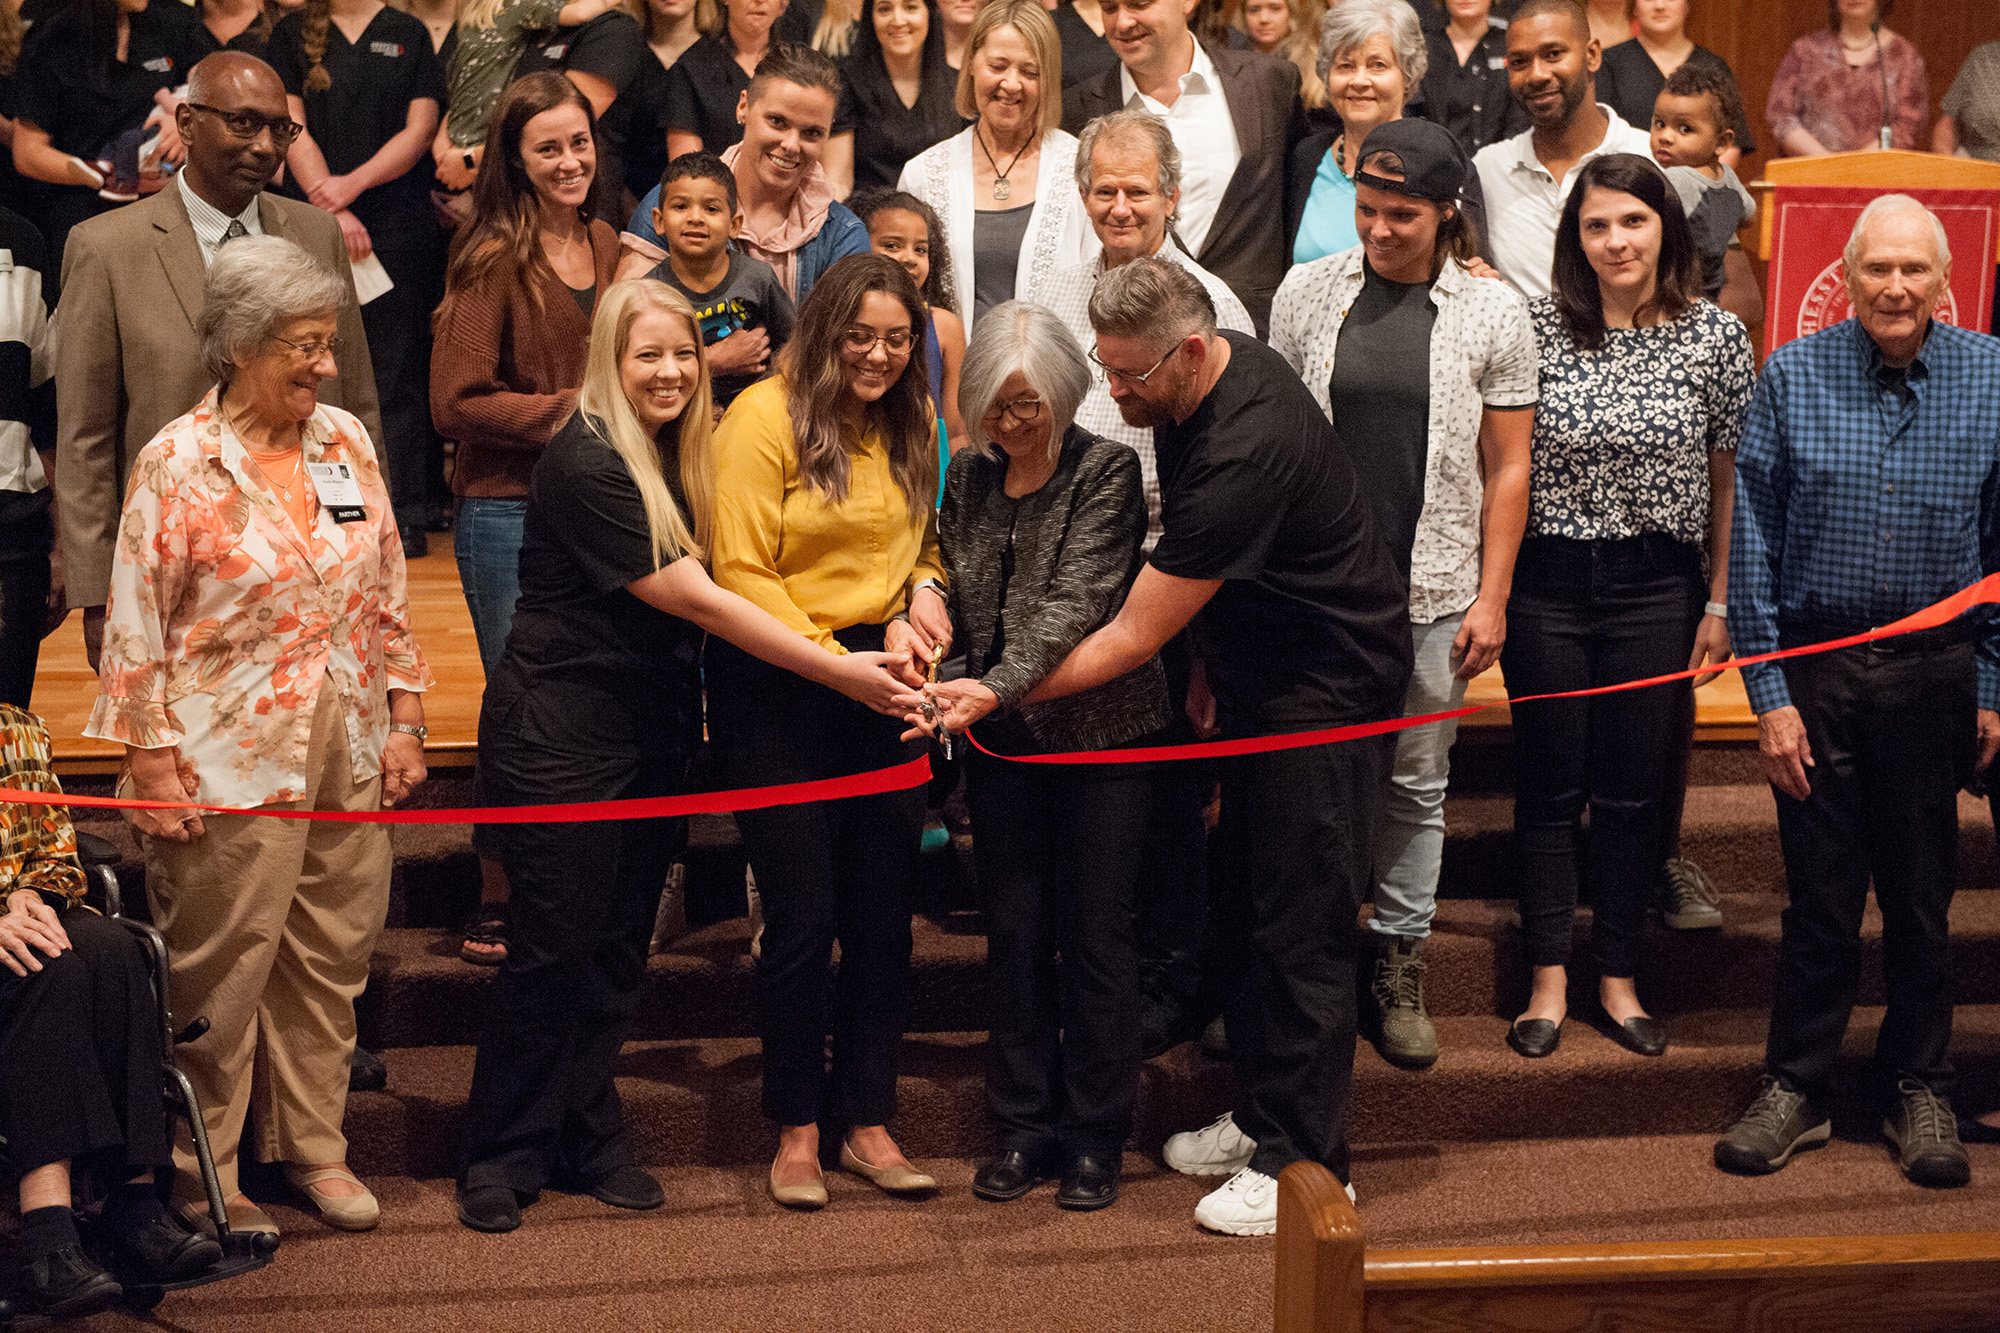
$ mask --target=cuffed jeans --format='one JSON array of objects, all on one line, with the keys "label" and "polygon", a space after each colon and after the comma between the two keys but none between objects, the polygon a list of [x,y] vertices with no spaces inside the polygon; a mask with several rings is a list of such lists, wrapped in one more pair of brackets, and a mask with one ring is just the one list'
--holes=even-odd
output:
[{"label": "cuffed jeans", "polygon": [[491,679],[503,650],[520,593],[519,562],[527,504],[525,499],[482,497],[462,498],[454,529],[454,552],[485,675]]},{"label": "cuffed jeans", "polygon": [[[1459,721],[1451,719],[1398,732],[1395,758],[1385,805],[1374,841],[1374,914],[1369,927],[1386,936],[1427,937],[1433,919],[1445,836],[1444,802],[1449,779],[1450,753]],[[1405,702],[1405,716],[1450,710],[1462,704],[1468,683],[1457,676],[1451,647],[1464,621],[1464,611],[1424,624],[1411,624],[1415,667]]]}]

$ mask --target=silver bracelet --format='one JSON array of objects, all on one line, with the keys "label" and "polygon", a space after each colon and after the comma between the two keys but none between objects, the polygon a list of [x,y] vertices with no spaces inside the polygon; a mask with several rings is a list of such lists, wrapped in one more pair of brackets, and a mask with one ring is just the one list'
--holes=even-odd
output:
[{"label": "silver bracelet", "polygon": [[1724,603],[1710,601],[1705,604],[1705,615],[1727,618],[1728,606]]}]

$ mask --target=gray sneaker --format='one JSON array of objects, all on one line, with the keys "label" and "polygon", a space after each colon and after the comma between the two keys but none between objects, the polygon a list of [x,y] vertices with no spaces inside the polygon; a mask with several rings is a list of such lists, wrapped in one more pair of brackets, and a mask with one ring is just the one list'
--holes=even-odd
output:
[{"label": "gray sneaker", "polygon": [[1905,1076],[1897,1084],[1898,1104],[1884,1120],[1883,1135],[1897,1151],[1899,1168],[1912,1183],[1935,1188],[1956,1188],[1970,1183],[1969,1159],[1959,1137],[1956,1118],[1947,1100],[1916,1079]]},{"label": "gray sneaker", "polygon": [[1422,938],[1398,936],[1393,938],[1375,961],[1370,991],[1379,1038],[1376,1046],[1383,1059],[1400,1068],[1415,1070],[1430,1068],[1439,1056],[1435,1026],[1427,1015],[1423,991],[1423,979],[1427,965],[1421,954]]},{"label": "gray sneaker", "polygon": [[1786,1089],[1774,1076],[1764,1075],[1758,1095],[1736,1124],[1714,1146],[1714,1161],[1719,1169],[1739,1174],[1766,1175],[1783,1168],[1797,1152],[1825,1145],[1831,1137],[1831,1120],[1823,1109],[1813,1105],[1805,1095]]},{"label": "gray sneaker", "polygon": [[1724,924],[1716,891],[1698,864],[1687,858],[1669,858],[1664,865],[1666,889],[1661,907],[1664,923],[1674,930],[1694,930],[1718,928]]}]

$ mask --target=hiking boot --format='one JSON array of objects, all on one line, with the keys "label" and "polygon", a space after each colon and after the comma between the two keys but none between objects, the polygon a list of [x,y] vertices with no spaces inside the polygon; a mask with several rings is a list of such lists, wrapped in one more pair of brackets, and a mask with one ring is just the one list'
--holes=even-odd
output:
[{"label": "hiking boot", "polygon": [[1781,1169],[1797,1152],[1825,1145],[1831,1137],[1831,1121],[1825,1110],[1812,1104],[1805,1095],[1787,1089],[1774,1076],[1764,1075],[1756,1098],[1728,1133],[1714,1145],[1714,1161],[1719,1169],[1739,1174],[1766,1175]]},{"label": "hiking boot", "polygon": [[1723,917],[1719,909],[1717,892],[1698,864],[1687,858],[1669,858],[1664,865],[1666,887],[1661,909],[1663,921],[1670,929],[1693,930],[1718,928],[1723,925]]},{"label": "hiking boot", "polygon": [[1423,979],[1427,964],[1421,955],[1422,938],[1395,935],[1375,961],[1370,991],[1378,1033],[1377,1049],[1384,1059],[1399,1068],[1417,1070],[1428,1068],[1437,1060],[1438,1048],[1435,1026],[1428,1017],[1423,992]]},{"label": "hiking boot", "polygon": [[1956,1188],[1970,1183],[1970,1162],[1959,1137],[1956,1118],[1948,1102],[1917,1079],[1905,1076],[1897,1083],[1898,1104],[1883,1121],[1883,1135],[1897,1151],[1899,1168],[1912,1183],[1935,1188]]}]

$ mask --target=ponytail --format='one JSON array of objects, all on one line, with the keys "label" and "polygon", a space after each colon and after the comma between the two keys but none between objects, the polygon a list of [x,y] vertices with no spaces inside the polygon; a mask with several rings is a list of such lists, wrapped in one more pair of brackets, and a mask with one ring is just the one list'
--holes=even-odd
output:
[{"label": "ponytail", "polygon": [[331,78],[324,65],[330,22],[330,0],[306,0],[302,16],[302,45],[309,67],[304,83],[305,92],[311,93],[326,92],[331,86]]}]

